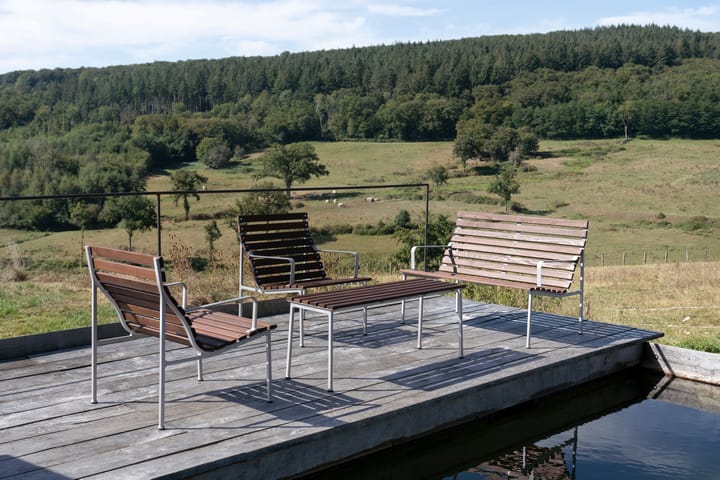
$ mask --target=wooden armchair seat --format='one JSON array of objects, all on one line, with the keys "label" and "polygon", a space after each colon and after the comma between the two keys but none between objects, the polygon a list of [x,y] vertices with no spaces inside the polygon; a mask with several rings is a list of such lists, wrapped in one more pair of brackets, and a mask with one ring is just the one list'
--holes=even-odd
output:
[{"label": "wooden armchair seat", "polygon": [[[308,216],[305,212],[263,215],[241,215],[238,219],[238,233],[240,241],[240,296],[244,291],[265,294],[305,293],[307,289],[320,287],[367,283],[371,278],[358,276],[359,264],[359,253],[350,251],[319,249],[310,234]],[[353,255],[353,275],[349,277],[333,278],[326,273],[320,252],[328,252]],[[245,261],[249,264],[254,285],[245,283]]]},{"label": "wooden armchair seat", "polygon": [[[86,246],[86,253],[91,281],[92,348],[91,369],[91,403],[97,403],[97,290],[103,292],[114,308],[121,324],[130,336],[137,334],[159,337],[159,415],[158,428],[164,429],[165,371],[168,365],[191,360],[197,360],[198,380],[202,380],[202,359],[229,346],[242,344],[253,337],[264,336],[266,340],[266,373],[267,401],[272,400],[270,333],[277,325],[257,321],[257,301],[251,296],[240,297],[197,307],[186,308],[186,289],[182,283],[166,284],[162,257],[96,246]],[[253,301],[253,312],[251,318],[215,311],[213,307],[229,303],[238,303],[245,300]],[[170,361],[166,359],[165,340],[193,348],[195,356]],[[168,286],[179,285],[183,287],[183,299],[180,305],[170,292]]]}]

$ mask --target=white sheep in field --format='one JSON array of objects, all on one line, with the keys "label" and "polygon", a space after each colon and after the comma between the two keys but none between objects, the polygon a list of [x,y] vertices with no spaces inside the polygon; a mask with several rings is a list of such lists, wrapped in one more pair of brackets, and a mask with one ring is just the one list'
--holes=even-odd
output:
[{"label": "white sheep in field", "polygon": [[338,205],[337,206],[340,208],[344,208],[345,206],[345,204],[341,202],[336,204]]}]

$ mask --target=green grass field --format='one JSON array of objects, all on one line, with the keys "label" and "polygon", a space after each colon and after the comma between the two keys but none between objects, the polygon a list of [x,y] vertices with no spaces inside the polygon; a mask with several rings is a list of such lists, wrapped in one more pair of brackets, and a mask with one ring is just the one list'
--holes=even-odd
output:
[{"label": "green grass field", "polygon": [[[589,219],[590,229],[587,253],[590,319],[642,325],[667,332],[664,342],[720,351],[718,311],[720,303],[720,241],[720,206],[716,197],[720,180],[720,141],[634,140],[624,144],[612,141],[541,142],[542,156],[525,162],[530,168],[519,173],[520,193],[512,197],[525,213]],[[452,216],[460,209],[501,212],[505,209],[486,190],[493,177],[491,164],[469,164],[464,172],[452,154],[452,143],[317,143],[313,145],[331,174],[295,187],[352,187],[338,191],[335,199],[345,205],[341,209],[328,198],[329,192],[308,190],[294,193],[293,208],[308,211],[313,226],[373,224],[390,221],[404,208],[420,219],[425,207],[422,188],[380,188],[387,185],[426,182],[425,173],[433,165],[445,165],[451,176],[446,184],[431,189],[430,213]],[[81,264],[81,242],[126,247],[128,238],[123,230],[87,231],[83,240],[79,231],[51,233],[0,230],[0,283],[0,338],[88,324],[87,275]],[[166,256],[205,258],[209,255],[203,229],[208,217],[227,210],[243,196],[238,194],[203,194],[200,201],[191,200],[191,221],[183,221],[182,208],[169,196],[162,198],[163,252]],[[183,272],[193,277],[197,301],[234,293],[236,270],[238,244],[232,227],[221,220],[222,236],[215,246],[227,265],[222,272]],[[375,277],[392,278],[397,267],[388,258],[399,246],[391,237],[340,235],[326,247],[358,250]],[[200,165],[189,165],[208,177],[207,190],[253,187],[251,176],[258,154],[224,170],[209,170]],[[155,251],[156,231],[136,234],[133,242],[137,250]],[[164,191],[172,189],[168,174],[149,179],[148,191]],[[547,302],[545,309],[571,314],[572,307],[562,302]],[[681,268],[684,287],[675,286]],[[366,202],[368,196],[378,201]]]}]

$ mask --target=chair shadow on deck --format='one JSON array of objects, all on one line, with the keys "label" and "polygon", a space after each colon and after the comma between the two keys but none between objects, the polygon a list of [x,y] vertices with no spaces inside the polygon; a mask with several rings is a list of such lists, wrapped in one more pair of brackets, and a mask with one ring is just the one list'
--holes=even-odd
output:
[{"label": "chair shadow on deck", "polygon": [[[261,410],[271,415],[273,419],[288,420],[305,424],[309,426],[333,426],[345,423],[341,419],[342,415],[326,415],[325,413],[343,409],[348,407],[362,405],[362,409],[352,409],[353,415],[362,410],[371,410],[379,405],[372,403],[367,403],[360,399],[336,392],[329,392],[325,389],[297,381],[293,379],[284,379],[273,382],[273,403],[263,402],[263,383],[230,388],[201,393],[197,397],[211,396],[216,397],[224,401],[245,405],[251,404]],[[259,420],[258,425],[271,423],[272,419]],[[247,428],[248,424],[242,427]]]},{"label": "chair shadow on deck", "polygon": [[0,471],[3,477],[18,475],[22,476],[31,474],[40,478],[51,480],[63,480],[72,478],[58,473],[9,455],[0,455]]},{"label": "chair shadow on deck", "polygon": [[539,356],[525,351],[496,347],[472,353],[461,359],[450,359],[400,371],[384,377],[382,379],[411,389],[431,391],[470,380],[490,375],[507,368],[517,366],[528,362],[537,360]]},{"label": "chair shadow on deck", "polygon": [[[382,310],[380,314],[373,312],[373,308],[369,309],[368,316],[367,334],[363,334],[362,319],[361,312],[352,312],[336,317],[335,322],[334,342],[339,345],[346,345],[365,348],[378,349],[410,342],[415,342],[417,338],[417,309],[412,306],[407,306],[405,321],[401,320],[399,305],[398,309],[390,312]],[[447,312],[436,312],[428,313],[423,316],[423,337],[428,338],[446,333],[450,329],[455,329],[457,320],[454,311],[448,309]],[[327,317],[307,315],[306,320],[305,341],[307,346],[309,339],[317,339],[322,346],[327,346]],[[376,307],[380,311],[388,306]]]},{"label": "chair shadow on deck", "polygon": [[[570,317],[556,314],[534,311],[532,322],[532,336],[537,340],[543,340],[570,345],[604,345],[620,338],[628,340],[644,340],[655,336],[653,332],[628,326],[592,321],[587,319],[583,320],[583,333],[579,334],[579,323],[577,317]],[[500,307],[502,310],[488,311],[464,320],[465,327],[475,327],[524,337],[527,326],[527,311],[508,307]],[[519,337],[518,342],[523,339]]]}]

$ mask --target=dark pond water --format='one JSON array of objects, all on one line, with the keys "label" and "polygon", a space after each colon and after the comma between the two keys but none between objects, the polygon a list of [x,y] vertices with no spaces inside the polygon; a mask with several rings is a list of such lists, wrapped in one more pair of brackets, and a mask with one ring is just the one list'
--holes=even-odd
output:
[{"label": "dark pond water", "polygon": [[640,370],[632,370],[588,384],[576,389],[513,408],[489,418],[468,423],[310,475],[305,478],[350,480],[355,479],[456,479],[469,480],[532,479],[536,480],[575,479],[579,480],[616,479],[656,480],[675,479],[720,480],[720,388],[677,379],[669,379]]}]

